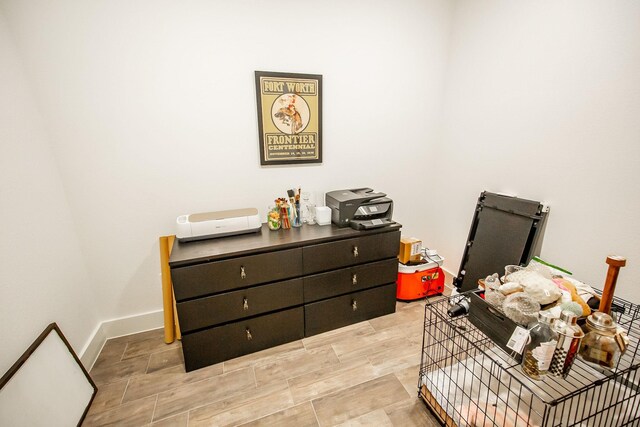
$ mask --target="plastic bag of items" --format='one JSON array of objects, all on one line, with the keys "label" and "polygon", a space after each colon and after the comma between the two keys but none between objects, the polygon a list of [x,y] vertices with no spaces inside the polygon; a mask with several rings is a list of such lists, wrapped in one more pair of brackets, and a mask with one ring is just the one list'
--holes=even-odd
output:
[{"label": "plastic bag of items", "polygon": [[538,311],[542,309],[550,311],[554,317],[559,317],[562,310],[570,310],[580,317],[589,315],[591,311],[586,301],[597,296],[594,290],[590,286],[570,277],[571,273],[547,263],[539,258],[534,257],[526,267],[510,265],[505,267],[505,275],[497,281],[497,274],[485,278],[485,298],[488,303],[498,308],[513,321],[524,325],[535,320]]}]

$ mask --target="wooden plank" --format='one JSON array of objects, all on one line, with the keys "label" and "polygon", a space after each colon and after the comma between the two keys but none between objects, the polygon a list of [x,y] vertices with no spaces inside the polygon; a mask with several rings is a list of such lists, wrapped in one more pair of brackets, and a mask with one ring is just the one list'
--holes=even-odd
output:
[{"label": "wooden plank", "polygon": [[159,240],[162,283],[163,309],[164,313],[164,337],[165,343],[169,344],[173,342],[176,337],[174,300],[169,263],[170,252],[173,245],[173,240],[175,236],[161,236]]}]

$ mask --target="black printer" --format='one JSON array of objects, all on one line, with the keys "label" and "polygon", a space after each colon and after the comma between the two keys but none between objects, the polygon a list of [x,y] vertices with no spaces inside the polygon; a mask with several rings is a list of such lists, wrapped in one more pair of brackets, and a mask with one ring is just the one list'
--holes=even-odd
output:
[{"label": "black printer", "polygon": [[331,208],[332,222],[340,227],[350,226],[357,230],[372,229],[391,225],[396,223],[392,221],[393,201],[389,198],[387,198],[385,193],[373,192],[372,188],[356,188],[358,189],[337,190],[326,193],[326,205]]}]

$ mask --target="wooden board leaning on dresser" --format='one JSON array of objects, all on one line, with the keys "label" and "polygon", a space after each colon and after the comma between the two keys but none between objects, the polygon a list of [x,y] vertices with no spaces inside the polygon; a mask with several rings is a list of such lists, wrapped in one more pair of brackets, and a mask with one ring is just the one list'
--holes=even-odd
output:
[{"label": "wooden board leaning on dresser", "polygon": [[397,260],[401,225],[397,225],[368,231],[360,231],[333,226],[306,225],[297,229],[270,231],[265,224],[259,233],[192,242],[174,242],[169,262],[181,332],[186,372],[236,357],[390,313],[395,311]]}]

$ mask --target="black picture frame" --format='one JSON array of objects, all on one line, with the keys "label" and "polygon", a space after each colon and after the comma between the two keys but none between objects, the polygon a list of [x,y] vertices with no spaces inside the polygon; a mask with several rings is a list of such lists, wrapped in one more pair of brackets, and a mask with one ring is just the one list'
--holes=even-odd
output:
[{"label": "black picture frame", "polygon": [[84,420],[95,397],[98,389],[94,382],[55,321],[48,325],[22,355],[0,379],[0,413],[0,424],[6,421],[11,425],[72,425],[75,421],[79,427]]},{"label": "black picture frame", "polygon": [[322,163],[322,75],[260,71],[255,71],[255,75],[259,136],[260,160],[261,165],[276,165]]}]

